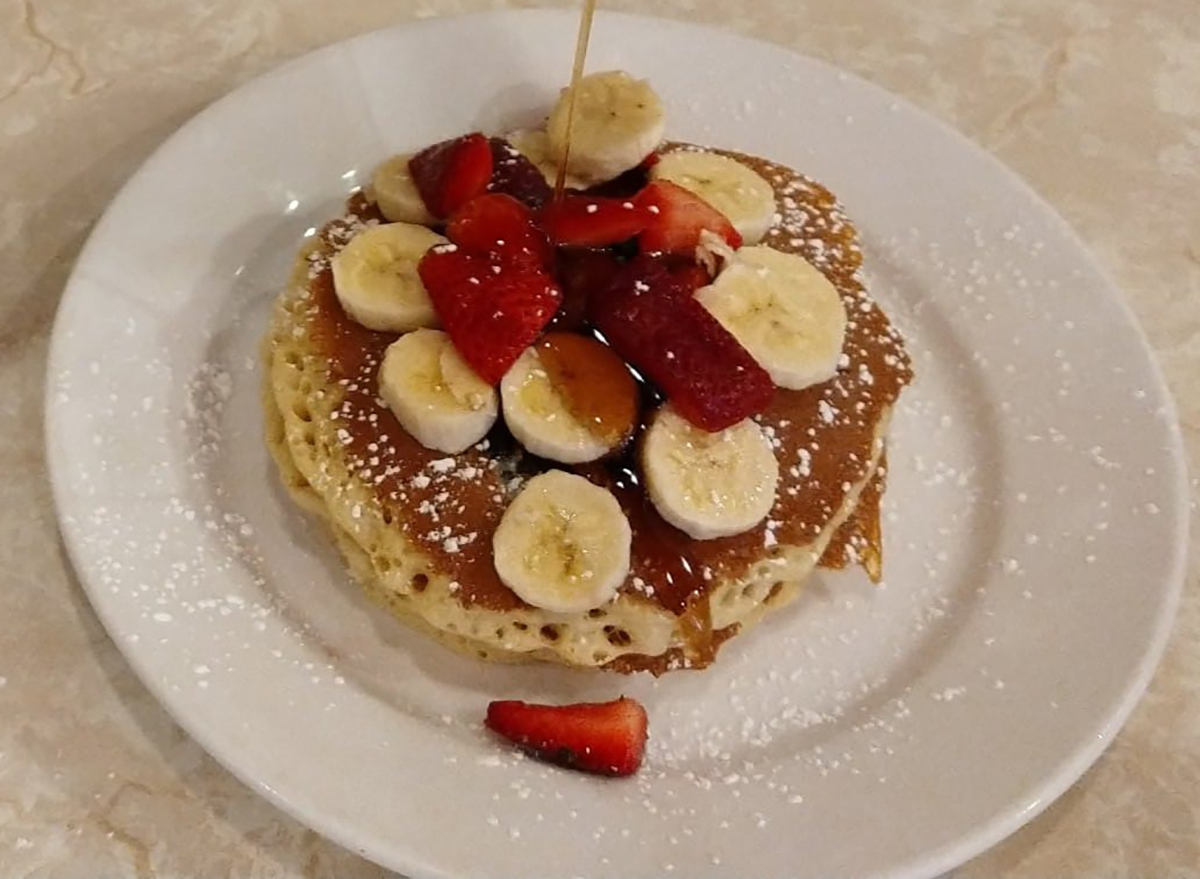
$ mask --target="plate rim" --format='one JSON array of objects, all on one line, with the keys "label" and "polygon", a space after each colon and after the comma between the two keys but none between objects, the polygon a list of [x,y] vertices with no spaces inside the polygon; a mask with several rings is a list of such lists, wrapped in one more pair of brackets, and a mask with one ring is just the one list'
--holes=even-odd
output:
[{"label": "plate rim", "polygon": [[[1112,742],[1148,688],[1168,644],[1186,580],[1190,511],[1186,488],[1188,464],[1177,407],[1158,357],[1124,292],[1072,225],[1021,175],[980,144],[904,96],[890,91],[855,73],[787,46],[706,24],[667,17],[601,10],[601,18],[704,32],[709,38],[786,51],[861,88],[895,101],[992,166],[1072,242],[1103,281],[1145,357],[1163,413],[1169,444],[1164,450],[1176,472],[1172,512],[1176,522],[1173,558],[1150,642],[1144,645],[1137,667],[1127,680],[1116,708],[1103,718],[1096,733],[1074,747],[1053,772],[1029,792],[1038,796],[1032,804],[1020,808],[1016,803],[949,843],[901,863],[888,875],[917,879],[937,876],[984,852],[1039,815],[1082,777]],[[434,30],[456,23],[514,19],[576,19],[573,9],[528,8],[484,11],[401,22],[319,46],[239,84],[192,115],[159,144],[127,178],[91,230],[67,280],[51,327],[43,401],[44,450],[60,538],[71,562],[72,571],[110,636],[121,630],[92,583],[81,572],[86,571],[79,528],[63,521],[71,490],[67,477],[69,453],[56,447],[60,406],[53,384],[68,358],[70,341],[66,329],[71,309],[85,292],[78,269],[93,260],[93,251],[118,216],[136,180],[202,125],[253,90],[263,89],[292,71],[334,56],[349,46],[403,32]],[[173,697],[167,685],[145,664],[146,654],[128,649],[122,639],[111,637],[116,648],[157,702],[210,756],[244,784],[285,813],[347,849],[385,865],[392,862],[394,852],[363,843],[346,822],[331,821],[256,777],[252,767],[242,765],[237,755],[214,746],[207,726],[197,722]],[[403,867],[417,877],[453,877],[422,860],[419,850],[408,848],[409,862]]]}]

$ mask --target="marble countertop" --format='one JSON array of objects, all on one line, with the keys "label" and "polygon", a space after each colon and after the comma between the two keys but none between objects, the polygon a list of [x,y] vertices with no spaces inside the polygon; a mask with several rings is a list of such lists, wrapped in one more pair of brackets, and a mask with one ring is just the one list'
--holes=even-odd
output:
[{"label": "marble countertop", "polygon": [[[6,876],[381,876],[384,872],[291,820],[232,778],[177,727],[142,686],[108,639],[72,574],[59,541],[42,452],[42,387],[50,326],[66,277],[92,225],[116,190],[165,137],[206,103],[282,61],[328,42],[408,19],[535,3],[446,0],[326,2],[322,0],[59,0],[0,0],[0,351],[0,583],[0,870]],[[1034,0],[846,0],[764,0],[748,5],[699,0],[612,0],[604,6],[704,22],[770,40],[849,69],[911,100],[965,133],[1022,175],[1070,222],[1120,284],[1149,337],[1176,397],[1191,461],[1200,453],[1200,70],[1200,23],[1191,0],[1075,0],[1065,4]],[[1188,582],[1173,637],[1147,695],[1105,756],[1068,793],[1025,829],[955,873],[959,877],[1192,876],[1200,863],[1200,557],[1194,521]]]}]

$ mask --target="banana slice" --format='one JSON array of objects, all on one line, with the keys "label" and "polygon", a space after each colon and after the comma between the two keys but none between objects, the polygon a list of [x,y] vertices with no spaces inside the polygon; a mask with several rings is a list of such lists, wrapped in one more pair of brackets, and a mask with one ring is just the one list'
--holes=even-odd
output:
[{"label": "banana slice", "polygon": [[[588,75],[579,80],[569,138],[568,172],[597,183],[609,180],[636,166],[662,142],[665,131],[665,112],[660,98],[645,80],[637,80],[624,71],[607,71]],[[565,88],[548,117],[547,130],[553,158],[557,161],[566,153],[568,138],[567,126],[571,91]]]},{"label": "banana slice", "polygon": [[[539,170],[549,185],[556,185],[558,163],[553,154],[548,134],[542,129],[520,129],[506,134],[504,138]],[[593,184],[590,180],[568,173],[564,184],[567,189],[583,190]]]},{"label": "banana slice", "polygon": [[384,216],[392,222],[402,222],[428,226],[434,225],[436,220],[428,210],[409,171],[409,162],[413,153],[404,153],[392,157],[382,163],[374,173],[368,195],[376,202]]},{"label": "banana slice", "polygon": [[769,440],[755,421],[747,419],[719,432],[708,432],[694,426],[680,416],[668,405],[659,411],[643,439],[641,463],[648,496],[663,519],[699,541],[738,534],[753,528],[767,516],[774,504],[779,475],[779,467]]},{"label": "banana slice", "polygon": [[775,222],[776,212],[775,194],[771,184],[755,171],[735,159],[712,153],[683,150],[664,154],[649,172],[651,180],[665,180],[675,183],[696,194],[726,216],[741,235],[746,246],[758,243]]},{"label": "banana slice", "polygon": [[343,308],[352,319],[373,331],[406,332],[419,328],[439,326],[437,316],[417,269],[422,256],[432,246],[448,243],[447,239],[422,226],[406,223],[393,223],[371,227],[356,235],[331,261],[335,292]]},{"label": "banana slice", "polygon": [[847,318],[839,293],[822,273],[801,257],[762,246],[740,248],[712,284],[697,291],[695,297],[743,345],[781,388],[800,389],[829,380],[836,374],[844,342]]},{"label": "banana slice", "polygon": [[446,332],[430,329],[419,329],[401,337],[387,348],[378,375],[380,395],[405,430],[426,448],[456,455],[483,439],[497,420],[498,404],[496,390],[479,378],[460,356]]},{"label": "banana slice", "polygon": [[506,510],[493,536],[493,558],[500,579],[528,604],[556,613],[576,613],[599,607],[612,599],[630,571],[631,527],[616,499],[610,492],[577,475],[552,470],[531,478]]},{"label": "banana slice", "polygon": [[530,453],[562,463],[575,464],[597,460],[620,446],[633,434],[637,415],[638,388],[621,359],[610,348],[593,339],[572,333],[549,333],[536,345],[528,348],[506,374],[499,385],[505,422],[513,435]]}]

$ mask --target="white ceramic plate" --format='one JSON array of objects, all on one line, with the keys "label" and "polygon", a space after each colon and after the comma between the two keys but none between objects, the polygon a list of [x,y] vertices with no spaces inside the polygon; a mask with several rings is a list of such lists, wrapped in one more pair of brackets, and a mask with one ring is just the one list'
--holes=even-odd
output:
[{"label": "white ceramic plate", "polygon": [[[495,130],[536,121],[568,74],[574,15],[529,11],[423,23],[376,33],[308,55],[219,101],[181,129],[132,178],[95,230],[72,276],[55,329],[48,396],[49,454],[64,537],[94,606],[140,676],[191,735],[256,790],[340,843],[415,877],[722,876],[932,876],[984,849],[1037,813],[1099,756],[1144,688],[1164,642],[1180,588],[1185,526],[1180,443],[1172,407],[1146,345],[1117,294],[1061,220],[1019,181],[971,144],[876,87],[778,48],[690,25],[603,14],[593,33],[591,69],[622,67],[650,77],[670,108],[670,136],[758,153],[805,170],[839,193],[861,230],[873,290],[907,332],[919,376],[895,416],[886,534],[886,588],[872,588],[860,574],[818,575],[798,605],[727,647],[715,669],[659,680],[473,664],[411,634],[360,598],[324,537],[282,496],[262,446],[257,348],[269,307],[299,243],[385,155],[477,128]],[[624,691],[645,700],[652,719],[648,765],[636,780],[599,781],[513,757],[478,726],[490,698],[606,699]]]}]

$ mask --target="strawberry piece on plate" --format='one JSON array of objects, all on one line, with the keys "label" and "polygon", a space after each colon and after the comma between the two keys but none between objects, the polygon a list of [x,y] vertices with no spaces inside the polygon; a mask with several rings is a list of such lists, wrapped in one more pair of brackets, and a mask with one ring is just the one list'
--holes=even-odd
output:
[{"label": "strawberry piece on plate", "polygon": [[544,234],[534,223],[532,210],[509,194],[488,193],[472,199],[454,213],[447,225],[446,235],[455,243],[468,252],[496,254],[499,259],[506,262],[523,261],[538,265],[545,265],[550,261],[552,250]]},{"label": "strawberry piece on plate", "polygon": [[503,262],[492,255],[468,253],[451,245],[432,248],[421,260],[418,270],[440,320],[459,353],[483,380],[495,385],[527,347],[537,338],[560,304],[563,294],[548,273],[537,266],[520,262]]},{"label": "strawberry piece on plate", "polygon": [[488,138],[477,132],[430,146],[413,156],[409,163],[409,170],[420,195],[431,214],[440,219],[448,217],[464,204],[484,192],[492,177],[493,165],[492,153]]},{"label": "strawberry piece on plate", "polygon": [[642,254],[622,268],[604,294],[590,298],[588,314],[593,324],[620,355],[658,385],[681,416],[702,429],[717,432],[765,409],[773,398],[774,386],[770,376],[736,340],[692,295],[691,284],[672,274],[663,261]]},{"label": "strawberry piece on plate", "polygon": [[631,239],[648,226],[654,215],[631,200],[613,199],[580,195],[565,195],[564,197],[545,206],[539,213],[539,219],[548,236],[557,246],[604,247]]},{"label": "strawberry piece on plate", "polygon": [[493,137],[489,140],[493,162],[493,172],[487,191],[508,194],[532,208],[538,208],[550,201],[553,191],[543,175],[531,161],[517,150],[506,139]]},{"label": "strawberry piece on plate", "polygon": [[694,193],[672,182],[661,180],[650,183],[637,195],[635,202],[653,214],[649,224],[639,236],[639,244],[643,252],[660,252],[691,255],[699,243],[703,231],[708,230],[722,238],[733,248],[741,247],[742,238],[726,216]]},{"label": "strawberry piece on plate", "polygon": [[494,701],[487,707],[486,726],[501,736],[517,744],[537,758],[569,768],[600,775],[630,776],[641,766],[647,735],[647,715],[641,704],[627,696],[605,703],[582,703],[560,706],[543,705],[512,700]]}]

